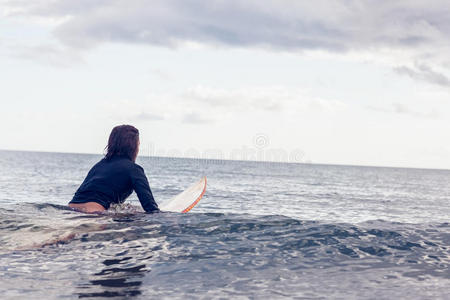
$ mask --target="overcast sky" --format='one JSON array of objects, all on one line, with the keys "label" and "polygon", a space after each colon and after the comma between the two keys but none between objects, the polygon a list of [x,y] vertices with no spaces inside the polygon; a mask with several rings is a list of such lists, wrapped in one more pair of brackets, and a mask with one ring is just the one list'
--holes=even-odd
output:
[{"label": "overcast sky", "polygon": [[255,153],[263,159],[272,158],[268,153],[275,150],[284,152],[288,161],[303,162],[436,168],[450,168],[450,3],[446,1],[378,1],[212,0],[147,1],[139,0],[33,0],[0,0],[0,149],[102,153],[109,133],[114,125],[128,123],[140,128],[142,154],[255,159]]}]

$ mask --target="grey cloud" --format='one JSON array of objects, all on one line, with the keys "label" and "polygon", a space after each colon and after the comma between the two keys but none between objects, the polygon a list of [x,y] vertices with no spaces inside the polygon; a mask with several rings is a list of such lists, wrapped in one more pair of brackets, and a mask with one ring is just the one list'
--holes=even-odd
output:
[{"label": "grey cloud", "polygon": [[31,45],[23,45],[8,43],[5,47],[7,55],[16,58],[31,60],[38,63],[49,66],[60,67],[64,68],[67,67],[72,67],[76,63],[84,63],[82,57],[77,53],[69,48],[52,45]]},{"label": "grey cloud", "polygon": [[397,114],[406,115],[413,117],[421,118],[426,119],[438,119],[440,116],[438,112],[434,109],[432,109],[428,111],[419,111],[411,109],[411,108],[404,104],[400,103],[392,103],[390,107],[385,108],[387,107],[367,106],[366,108],[373,111],[388,113],[393,113]]},{"label": "grey cloud", "polygon": [[403,66],[397,67],[393,70],[400,74],[405,75],[417,80],[421,80],[430,83],[446,87],[450,87],[450,79],[445,75],[434,70],[430,67],[425,65],[416,65],[414,69],[409,67]]},{"label": "grey cloud", "polygon": [[431,110],[426,112],[420,111],[416,111],[411,109],[407,106],[405,104],[397,103],[393,103],[393,110],[395,113],[402,114],[410,115],[410,116],[423,118],[430,119],[435,119],[439,117],[439,115],[436,110]]},{"label": "grey cloud", "polygon": [[237,110],[241,110],[254,111],[259,110],[276,111],[280,111],[283,109],[282,100],[292,100],[296,98],[295,91],[291,91],[285,88],[276,87],[274,88],[269,87],[261,88],[233,89],[234,90],[218,89],[202,86],[197,86],[187,90],[182,96],[183,98],[192,100],[209,106],[213,108],[227,107],[228,109],[233,108]]},{"label": "grey cloud", "polygon": [[334,111],[342,109],[345,105],[341,101],[316,98],[310,96],[303,90],[295,87],[277,86],[258,86],[234,89],[227,89],[215,88],[204,86],[195,86],[185,91],[181,96],[184,99],[193,103],[199,103],[204,107],[213,111],[217,111],[224,107],[229,111],[240,112],[279,112],[315,110],[324,111]]},{"label": "grey cloud", "polygon": [[384,0],[374,1],[354,1],[342,0],[338,1],[252,0],[205,1],[195,0],[157,0],[153,1],[137,0],[75,0],[48,1],[42,0],[30,6],[21,2],[23,13],[48,17],[69,17],[54,32],[65,43],[77,47],[90,47],[102,42],[142,43],[172,47],[176,47],[188,42],[244,47],[261,47],[297,51],[307,49],[320,49],[335,52],[350,50],[373,50],[378,47],[415,48],[444,44],[448,46],[450,37],[450,6],[447,1],[423,1],[419,0],[397,1]]},{"label": "grey cloud", "polygon": [[172,81],[174,80],[174,77],[169,73],[163,70],[159,69],[153,69],[149,72],[151,72],[151,74],[161,79],[169,81],[169,80]]},{"label": "grey cloud", "polygon": [[184,123],[197,124],[201,124],[212,123],[213,121],[204,117],[201,115],[197,113],[188,113],[183,116],[182,121]]},{"label": "grey cloud", "polygon": [[166,118],[162,115],[159,115],[155,114],[142,112],[133,118],[139,121],[156,121],[163,120]]}]

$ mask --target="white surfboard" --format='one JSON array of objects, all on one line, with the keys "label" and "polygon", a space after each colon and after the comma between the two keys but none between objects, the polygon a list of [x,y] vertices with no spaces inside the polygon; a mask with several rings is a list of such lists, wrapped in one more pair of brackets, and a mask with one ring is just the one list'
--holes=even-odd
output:
[{"label": "white surfboard", "polygon": [[172,199],[165,202],[159,205],[161,211],[186,213],[191,210],[200,200],[203,196],[206,190],[207,180],[205,176],[201,180],[191,186],[181,193],[176,196]]}]

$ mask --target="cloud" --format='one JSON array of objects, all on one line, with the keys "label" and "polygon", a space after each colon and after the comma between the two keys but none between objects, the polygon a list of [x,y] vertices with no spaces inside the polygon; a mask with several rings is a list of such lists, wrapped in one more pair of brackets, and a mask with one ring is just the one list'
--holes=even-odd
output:
[{"label": "cloud", "polygon": [[99,114],[105,115],[111,119],[126,123],[129,122],[148,122],[165,120],[170,117],[170,111],[164,107],[168,99],[164,99],[163,104],[152,100],[157,99],[158,95],[149,95],[149,99],[136,99],[132,100],[130,99],[118,101],[105,101],[100,104],[98,108]]},{"label": "cloud", "polygon": [[300,88],[281,86],[269,86],[261,87],[261,86],[230,89],[215,88],[206,86],[199,85],[188,89],[180,96],[187,101],[194,102],[201,107],[205,107],[209,110],[220,111],[225,108],[228,111],[243,112],[259,112],[282,113],[288,111],[296,111],[296,112],[313,110],[318,111],[333,111],[341,109],[345,106],[341,101],[313,98]]},{"label": "cloud", "polygon": [[320,114],[335,113],[345,109],[345,104],[340,101],[331,99],[314,98],[300,88],[282,86],[254,87],[250,86],[241,88],[227,89],[199,85],[188,88],[183,92],[150,93],[145,98],[113,102],[107,101],[102,104],[99,109],[111,118],[122,122],[135,121],[156,121],[165,120],[169,122],[177,122],[195,124],[216,123],[236,117],[246,117],[254,115],[269,114],[272,118],[276,115],[286,118],[296,119],[302,114],[311,115],[311,113]]},{"label": "cloud", "polygon": [[138,121],[156,121],[163,120],[165,119],[164,115],[155,114],[143,112],[141,113],[136,115],[131,119],[134,119]]},{"label": "cloud", "polygon": [[[398,1],[384,0],[365,0],[359,1],[341,0],[331,1],[325,0],[307,1],[285,0],[213,0],[209,1],[191,0],[37,0],[33,1],[13,0],[0,0],[0,14],[10,18],[21,17],[28,22],[47,24],[52,30],[53,36],[72,52],[56,50],[61,53],[48,51],[41,57],[32,49],[23,49],[15,55],[57,65],[68,65],[79,60],[68,57],[106,43],[142,44],[172,48],[191,47],[224,47],[260,49],[316,55],[328,54],[346,57],[352,60],[377,62],[393,68],[398,74],[408,76],[418,80],[446,87],[450,84],[449,78],[441,71],[450,69],[450,2],[443,0],[402,0]],[[156,70],[154,75],[169,81],[168,75]]]},{"label": "cloud", "polygon": [[416,111],[411,109],[407,106],[405,104],[399,103],[393,103],[393,111],[396,113],[409,115],[415,117],[430,119],[436,119],[440,116],[439,115],[437,111],[433,109],[429,111],[425,112],[421,111]]},{"label": "cloud", "polygon": [[80,55],[76,52],[67,47],[63,47],[55,45],[50,44],[34,45],[23,45],[16,43],[8,43],[4,48],[9,56],[16,58],[24,59],[39,63],[43,65],[49,66],[60,67],[71,67],[75,65],[75,63],[84,63],[84,61]]},{"label": "cloud", "polygon": [[175,80],[173,76],[169,73],[163,70],[156,68],[158,69],[154,69],[150,70],[150,73],[158,78],[163,80],[166,81],[173,81]]},{"label": "cloud", "polygon": [[395,102],[390,104],[392,105],[391,106],[386,108],[384,107],[372,106],[366,106],[367,109],[374,111],[386,113],[391,113],[403,115],[406,115],[417,118],[430,119],[438,119],[440,116],[438,112],[434,109],[433,109],[426,111],[419,111],[411,109],[411,108],[404,104]]},{"label": "cloud", "polygon": [[414,68],[412,68],[405,66],[401,66],[394,68],[394,72],[395,71],[400,74],[405,75],[417,80],[420,80],[445,87],[450,87],[450,80],[444,73],[440,73],[434,70],[429,66],[421,64],[416,64]]},{"label": "cloud", "polygon": [[[446,1],[425,1],[418,0],[392,1],[388,0],[370,1],[329,1],[325,0],[307,1],[283,0],[213,0],[209,1],[191,0],[156,0],[152,1],[140,0],[59,0],[41,0],[29,5],[27,1],[6,1],[9,11],[18,11],[22,14],[64,20],[55,30],[56,36],[67,44],[76,47],[91,47],[103,42],[139,43],[172,47],[178,47],[190,42],[203,44],[244,47],[260,47],[293,51],[316,49],[337,52],[352,50],[367,50],[374,51],[378,48],[425,48],[432,51],[434,45],[444,46],[448,48],[450,37],[450,4]],[[442,51],[441,46],[434,51]]]},{"label": "cloud", "polygon": [[189,113],[185,114],[182,118],[182,122],[184,123],[197,124],[202,124],[211,123],[214,121],[210,119],[209,119],[202,115],[203,114],[192,112],[194,113]]},{"label": "cloud", "polygon": [[220,107],[235,108],[241,110],[267,110],[278,111],[282,109],[283,101],[294,97],[291,90],[281,87],[251,87],[235,89],[229,89],[215,88],[200,85],[186,89],[182,96],[187,99],[193,100],[207,106],[219,108]]}]

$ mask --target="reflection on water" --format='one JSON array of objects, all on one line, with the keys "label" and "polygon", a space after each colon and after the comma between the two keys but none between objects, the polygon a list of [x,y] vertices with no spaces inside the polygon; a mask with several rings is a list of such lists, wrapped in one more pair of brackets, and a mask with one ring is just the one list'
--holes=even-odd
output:
[{"label": "reflection on water", "polygon": [[[146,265],[144,264],[126,267],[127,261],[133,258],[129,256],[124,256],[126,257],[115,259],[109,259],[102,261],[105,266],[100,272],[94,274],[96,279],[90,280],[88,284],[80,284],[79,287],[80,292],[77,293],[80,298],[91,297],[130,297],[140,295],[142,294],[140,288],[142,284],[142,279],[149,270],[146,269]],[[120,253],[115,256],[121,257],[124,253]]]},{"label": "reflection on water", "polygon": [[[0,152],[0,226],[0,299],[6,299],[149,298],[296,298],[316,299],[333,298],[446,299],[450,282],[450,226],[449,222],[450,172],[444,171],[302,165],[259,164],[240,162],[204,165],[201,171],[210,178],[206,196],[190,214],[163,213],[148,215],[135,206],[120,206],[105,214],[89,215],[69,210],[66,205],[88,169],[98,156],[63,154],[6,154]],[[154,176],[149,176],[157,199],[166,199],[177,193],[199,175],[199,162],[176,160],[140,161]]]},{"label": "reflection on water", "polygon": [[[93,216],[48,206],[23,205],[21,218],[2,210],[3,251],[0,255],[2,288],[8,288],[5,296],[30,294],[39,296],[41,292],[35,285],[47,284],[48,288],[42,296],[57,298],[76,295],[80,298],[175,297],[194,297],[201,295],[208,297],[265,297],[296,296],[309,298],[359,296],[371,296],[370,289],[381,285],[390,288],[379,294],[381,298],[395,296],[413,298],[425,288],[433,287],[429,296],[443,296],[450,279],[450,258],[449,251],[450,227],[448,223],[421,225],[379,221],[354,224],[303,221],[281,216],[261,216],[226,214],[180,214],[164,213],[153,215],[121,213]],[[31,230],[37,235],[53,230],[63,236],[75,233],[71,238],[59,243],[41,242],[41,247],[24,250],[12,249],[8,243],[10,234],[16,238],[14,245],[25,245],[30,241],[20,241],[21,233]],[[40,220],[40,226],[20,226],[25,220],[23,213],[34,209],[34,216],[43,217],[38,213],[44,211],[48,218],[48,224]],[[336,287],[332,290],[319,289],[323,284]],[[18,277],[23,279],[18,286],[14,283]]]}]

